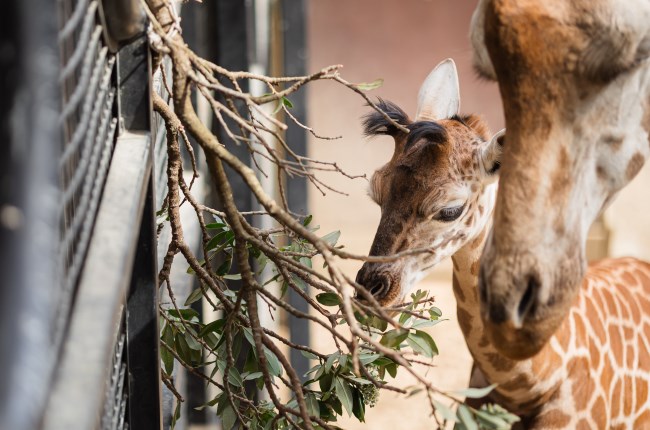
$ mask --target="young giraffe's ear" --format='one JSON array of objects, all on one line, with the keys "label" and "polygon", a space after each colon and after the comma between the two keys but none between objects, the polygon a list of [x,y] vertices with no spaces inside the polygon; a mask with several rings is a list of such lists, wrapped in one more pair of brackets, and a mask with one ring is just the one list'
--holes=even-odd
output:
[{"label": "young giraffe's ear", "polygon": [[498,176],[498,172],[501,165],[501,157],[503,146],[505,142],[505,129],[503,129],[495,134],[485,148],[481,151],[481,163],[482,169],[486,177],[494,181]]},{"label": "young giraffe's ear", "polygon": [[435,67],[425,80],[420,89],[418,97],[418,104],[415,121],[437,121],[443,119],[449,118],[459,113],[460,105],[460,98],[458,76],[455,64],[452,59],[446,59]]}]

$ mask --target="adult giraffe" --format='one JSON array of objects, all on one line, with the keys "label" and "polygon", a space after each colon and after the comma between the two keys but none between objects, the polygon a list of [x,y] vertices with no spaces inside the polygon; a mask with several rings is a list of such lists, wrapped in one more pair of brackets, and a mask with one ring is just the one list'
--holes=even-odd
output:
[{"label": "adult giraffe", "polygon": [[437,67],[423,84],[415,120],[411,122],[403,111],[387,101],[379,105],[390,117],[411,130],[404,134],[376,112],[369,115],[364,124],[367,135],[387,134],[395,139],[395,150],[392,159],[371,176],[369,195],[381,208],[381,219],[370,255],[388,255],[420,248],[428,251],[385,263],[365,263],[357,275],[357,281],[368,289],[382,305],[387,306],[401,299],[419,279],[444,258],[451,256],[454,264],[453,287],[457,303],[457,317],[475,364],[472,375],[472,387],[498,384],[488,400],[500,404],[520,416],[525,429],[650,429],[650,316],[643,315],[650,310],[650,264],[633,259],[607,260],[589,268],[579,295],[558,329],[533,358],[513,359],[504,356],[486,336],[479,309],[478,276],[481,252],[490,228],[495,199],[498,171],[503,168],[500,133],[490,139],[486,124],[477,116],[458,116],[458,84],[453,63],[448,59]]},{"label": "adult giraffe", "polygon": [[539,350],[562,321],[575,298],[586,267],[585,246],[588,229],[609,201],[637,174],[649,156],[648,135],[650,124],[650,2],[643,0],[480,0],[472,21],[472,39],[476,69],[483,75],[498,82],[504,107],[507,135],[492,235],[488,238],[481,263],[481,303],[487,330],[501,352],[513,358],[531,356]]}]

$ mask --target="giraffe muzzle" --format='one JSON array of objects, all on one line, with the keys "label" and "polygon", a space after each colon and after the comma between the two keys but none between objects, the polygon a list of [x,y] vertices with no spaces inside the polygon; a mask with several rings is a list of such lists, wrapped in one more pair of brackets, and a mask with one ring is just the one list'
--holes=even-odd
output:
[{"label": "giraffe muzzle", "polygon": [[571,288],[567,290],[558,287],[565,284],[562,278],[551,276],[542,277],[539,272],[530,266],[528,271],[522,276],[513,271],[513,267],[505,264],[494,265],[482,264],[479,274],[479,294],[481,305],[481,315],[488,335],[497,350],[510,359],[523,359],[531,357],[541,350],[552,335],[556,332],[575,296]]},{"label": "giraffe muzzle", "polygon": [[374,265],[367,263],[358,271],[356,278],[356,282],[362,286],[376,299],[383,305],[387,305],[393,302],[400,294],[400,288],[399,283],[391,273],[380,266]]}]

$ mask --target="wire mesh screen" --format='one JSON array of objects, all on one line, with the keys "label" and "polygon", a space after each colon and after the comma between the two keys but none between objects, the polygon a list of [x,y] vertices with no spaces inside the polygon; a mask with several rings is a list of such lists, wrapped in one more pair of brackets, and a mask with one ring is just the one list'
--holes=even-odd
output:
[{"label": "wire mesh screen", "polygon": [[[97,1],[79,0],[61,0],[59,4],[60,31],[59,36],[61,71],[60,81],[62,102],[60,119],[62,130],[62,147],[58,167],[61,191],[59,227],[60,231],[59,270],[60,295],[53,335],[56,350],[58,350],[66,331],[66,326],[74,300],[75,291],[83,266],[110,162],[118,125],[116,99],[117,92],[116,59],[106,46],[103,29],[98,14],[101,5]],[[129,426],[126,422],[127,394],[124,323],[119,337],[116,341],[113,363],[106,386],[107,393],[101,423],[103,429],[122,429]]]},{"label": "wire mesh screen", "polygon": [[115,135],[117,122],[115,104],[115,58],[109,52],[102,39],[102,29],[97,17],[98,5],[96,1],[78,0],[60,1],[62,27],[59,36],[61,55],[61,82],[63,102],[61,116],[63,139],[62,155],[59,161],[59,170],[62,192],[60,214],[61,302],[55,337],[60,337],[64,331],[69,309],[73,299],[74,289],[81,271],[110,158]]}]

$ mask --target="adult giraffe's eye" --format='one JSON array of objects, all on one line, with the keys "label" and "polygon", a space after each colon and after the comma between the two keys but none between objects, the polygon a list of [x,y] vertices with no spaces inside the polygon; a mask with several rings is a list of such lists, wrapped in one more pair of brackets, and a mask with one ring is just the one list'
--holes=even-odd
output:
[{"label": "adult giraffe's eye", "polygon": [[453,221],[460,217],[464,209],[464,205],[452,207],[442,209],[435,215],[434,219],[439,221],[448,222]]}]

